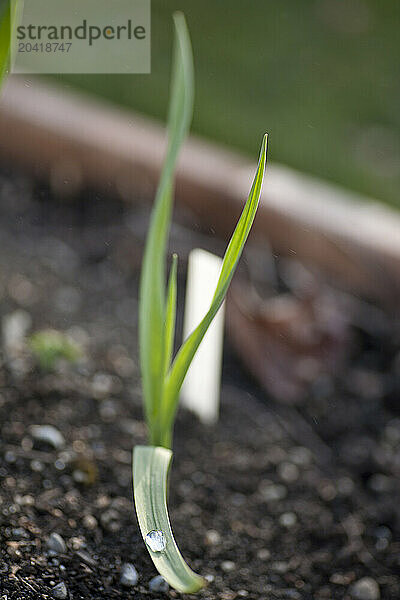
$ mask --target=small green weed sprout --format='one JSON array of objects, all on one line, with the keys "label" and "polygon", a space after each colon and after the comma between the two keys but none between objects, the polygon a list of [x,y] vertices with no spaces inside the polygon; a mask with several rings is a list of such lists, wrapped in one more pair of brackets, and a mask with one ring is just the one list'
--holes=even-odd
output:
[{"label": "small green weed sprout", "polygon": [[139,344],[145,417],[148,427],[150,446],[136,446],[133,455],[133,479],[136,510],[141,531],[152,560],[159,572],[174,589],[186,593],[194,593],[205,585],[204,579],[192,571],[185,562],[175,542],[169,520],[167,506],[167,483],[172,454],[171,448],[173,429],[181,386],[191,362],[208,328],[223,302],[254,220],[260,196],[266,162],[267,146],[267,135],[263,138],[258,165],[249,196],[226,251],[214,296],[209,309],[202,320],[185,341],[173,359],[175,327],[177,283],[177,256],[173,257],[167,286],[165,270],[167,241],[171,217],[173,198],[173,177],[179,149],[189,129],[192,117],[193,99],[193,64],[190,40],[184,16],[178,12],[174,17],[175,41],[170,104],[168,122],[168,145],[150,222],[143,261],[139,297]]},{"label": "small green weed sprout", "polygon": [[50,329],[46,329],[32,334],[28,340],[28,346],[39,366],[44,371],[52,371],[56,366],[58,361],[63,360],[73,364],[77,362],[82,356],[82,351],[80,347],[65,334],[56,330]]}]

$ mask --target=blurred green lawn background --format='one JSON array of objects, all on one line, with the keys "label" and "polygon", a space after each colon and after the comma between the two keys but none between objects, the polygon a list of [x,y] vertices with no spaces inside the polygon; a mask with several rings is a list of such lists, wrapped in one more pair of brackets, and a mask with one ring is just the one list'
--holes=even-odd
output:
[{"label": "blurred green lawn background", "polygon": [[255,159],[263,131],[270,131],[270,158],[400,207],[400,0],[181,0],[152,0],[152,75],[112,76],[80,75],[64,76],[61,81],[164,120],[167,107],[172,38],[171,13],[178,8],[185,12],[191,32],[196,66],[196,103],[193,131],[250,154]]}]

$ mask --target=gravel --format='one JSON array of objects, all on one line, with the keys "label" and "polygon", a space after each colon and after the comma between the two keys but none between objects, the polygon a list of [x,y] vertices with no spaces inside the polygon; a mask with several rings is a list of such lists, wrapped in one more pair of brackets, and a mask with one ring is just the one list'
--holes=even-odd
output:
[{"label": "gravel", "polygon": [[164,593],[168,592],[169,588],[169,586],[167,582],[161,575],[156,576],[150,580],[149,585],[149,590],[153,592],[160,592]]},{"label": "gravel", "polygon": [[121,574],[120,581],[121,585],[128,588],[133,587],[137,584],[138,580],[138,573],[135,567],[132,563],[125,563],[121,569]]},{"label": "gravel", "polygon": [[379,600],[380,596],[380,591],[378,583],[374,579],[370,577],[364,577],[356,582],[351,586],[350,591],[351,597],[355,600]]},{"label": "gravel", "polygon": [[66,586],[64,582],[62,582],[58,584],[52,589],[52,594],[53,598],[55,598],[59,600],[65,600],[68,596],[68,591]]},{"label": "gravel", "polygon": [[51,533],[51,534],[48,539],[47,544],[47,549],[57,554],[64,554],[67,550],[65,542],[63,538],[57,533]]},{"label": "gravel", "polygon": [[32,436],[35,441],[47,444],[55,449],[61,449],[65,445],[65,441],[63,436],[59,430],[55,427],[50,425],[33,425],[31,429]]}]

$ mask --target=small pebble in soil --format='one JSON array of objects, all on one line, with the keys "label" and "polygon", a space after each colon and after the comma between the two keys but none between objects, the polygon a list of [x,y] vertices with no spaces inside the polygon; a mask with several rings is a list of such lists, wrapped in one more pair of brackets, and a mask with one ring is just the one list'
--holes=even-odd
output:
[{"label": "small pebble in soil", "polygon": [[132,563],[126,563],[122,566],[121,571],[120,582],[122,586],[127,587],[132,587],[136,585],[138,581],[138,573],[135,567]]},{"label": "small pebble in soil", "polygon": [[291,483],[297,480],[299,476],[299,470],[296,465],[289,462],[282,462],[278,467],[277,471],[280,477],[283,481],[287,483]]},{"label": "small pebble in soil", "polygon": [[68,596],[68,591],[66,586],[64,582],[62,582],[58,584],[52,589],[52,597],[57,599],[60,600],[65,600]]},{"label": "small pebble in soil", "polygon": [[370,577],[364,577],[356,582],[351,586],[350,591],[351,597],[355,600],[379,600],[380,596],[380,590],[378,585],[376,581]]},{"label": "small pebble in soil", "polygon": [[6,462],[11,464],[15,463],[17,458],[14,452],[10,451],[7,451],[4,456]]},{"label": "small pebble in soil", "polygon": [[271,568],[276,572],[282,574],[286,574],[289,569],[289,564],[283,561],[277,561],[273,563],[272,562]]},{"label": "small pebble in soil", "polygon": [[336,585],[348,585],[352,580],[353,576],[352,572],[349,576],[349,574],[337,573],[333,573],[330,578],[330,582],[335,584]]},{"label": "small pebble in soil", "polygon": [[112,508],[110,508],[101,514],[100,521],[105,530],[112,532],[116,532],[121,529],[122,525],[118,511]]},{"label": "small pebble in soil", "polygon": [[235,564],[233,561],[228,560],[221,562],[221,567],[223,571],[228,572],[230,572],[234,570],[236,565]]},{"label": "small pebble in soil", "polygon": [[66,551],[66,545],[64,539],[57,533],[52,532],[49,538],[46,545],[47,545],[47,549],[57,554],[64,554]]},{"label": "small pebble in soil", "polygon": [[13,540],[20,540],[29,539],[29,535],[27,531],[24,528],[20,527],[19,527],[12,530],[12,536]]},{"label": "small pebble in soil", "polygon": [[274,484],[273,482],[266,480],[260,483],[259,489],[260,493],[264,500],[268,502],[281,500],[285,498],[287,494],[287,488],[280,484]]},{"label": "small pebble in soil", "polygon": [[73,471],[72,476],[72,477],[75,482],[76,483],[80,484],[84,484],[87,483],[87,478],[86,474],[82,471],[78,469],[77,469]]},{"label": "small pebble in soil", "polygon": [[220,543],[221,541],[221,536],[218,531],[214,530],[210,530],[206,532],[206,534],[205,539],[207,544],[210,545],[216,545]]},{"label": "small pebble in soil", "polygon": [[2,320],[2,327],[3,345],[8,356],[12,357],[21,346],[24,340],[24,338],[31,324],[31,316],[25,311],[21,310],[17,310],[12,313],[5,315]]},{"label": "small pebble in soil", "polygon": [[350,496],[354,491],[354,483],[351,478],[347,477],[341,477],[337,482],[337,490],[340,495],[345,496]]},{"label": "small pebble in soil", "polygon": [[40,461],[36,459],[35,459],[31,461],[30,466],[32,471],[37,472],[42,472],[44,469],[44,464]]},{"label": "small pebble in soil", "polygon": [[319,484],[317,488],[320,496],[324,501],[329,502],[333,500],[336,497],[337,491],[335,486],[331,481],[323,479]]},{"label": "small pebble in soil", "polygon": [[289,528],[293,527],[296,523],[297,521],[297,517],[295,513],[291,512],[287,512],[282,514],[279,518],[279,523],[284,527]]},{"label": "small pebble in soil", "polygon": [[31,427],[31,432],[32,436],[35,441],[47,444],[52,447],[56,449],[60,449],[64,446],[65,442],[64,438],[60,431],[56,427],[49,425],[35,425]]},{"label": "small pebble in soil", "polygon": [[83,563],[90,567],[95,567],[97,563],[97,561],[86,552],[84,550],[80,550],[74,553]]},{"label": "small pebble in soil", "polygon": [[113,385],[113,381],[111,376],[105,373],[96,373],[93,378],[92,385],[92,390],[94,395],[97,399],[101,399],[108,396],[111,393]]},{"label": "small pebble in soil", "polygon": [[307,448],[299,446],[291,449],[289,455],[291,461],[298,466],[304,467],[309,465],[312,461],[312,455],[311,451]]},{"label": "small pebble in soil", "polygon": [[[76,551],[81,549],[82,548],[87,546],[83,537],[75,536],[74,536],[70,538],[70,543],[72,547],[72,549]],[[76,527],[76,521],[73,521],[73,526]]]},{"label": "small pebble in soil", "polygon": [[85,528],[89,530],[93,530],[97,528],[98,524],[97,520],[93,515],[87,514],[89,515],[85,515],[82,521],[82,523]]},{"label": "small pebble in soil", "polygon": [[169,586],[166,580],[160,575],[158,575],[151,579],[149,583],[149,587],[150,591],[155,592],[164,592],[164,593],[168,592],[169,588]]},{"label": "small pebble in soil", "polygon": [[114,400],[108,399],[103,401],[100,407],[100,415],[103,421],[107,422],[111,422],[115,420],[118,414],[118,408]]},{"label": "small pebble in soil", "polygon": [[166,546],[166,539],[164,533],[160,530],[152,530],[146,535],[145,540],[146,545],[150,548],[151,551],[156,552],[160,552],[164,550]]},{"label": "small pebble in soil", "polygon": [[382,551],[386,549],[389,545],[392,535],[391,530],[385,526],[381,526],[376,529],[374,533],[377,540],[375,546],[378,551]]}]

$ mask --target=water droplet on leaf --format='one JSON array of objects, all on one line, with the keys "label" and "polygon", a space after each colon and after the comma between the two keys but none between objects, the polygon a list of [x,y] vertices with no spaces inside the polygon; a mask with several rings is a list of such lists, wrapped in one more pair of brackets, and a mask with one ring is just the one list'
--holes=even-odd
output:
[{"label": "water droplet on leaf", "polygon": [[145,540],[146,545],[154,552],[160,552],[164,550],[166,546],[166,539],[163,531],[159,530],[152,530],[146,535]]}]

